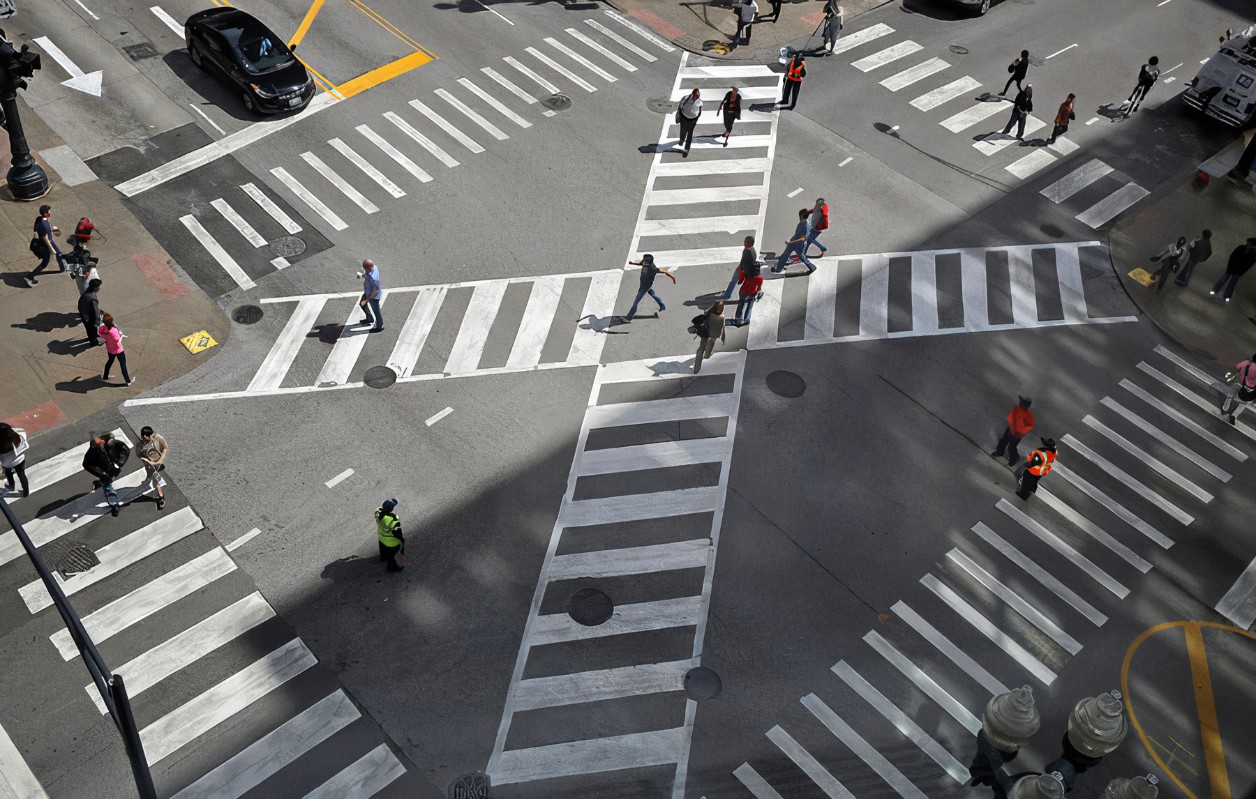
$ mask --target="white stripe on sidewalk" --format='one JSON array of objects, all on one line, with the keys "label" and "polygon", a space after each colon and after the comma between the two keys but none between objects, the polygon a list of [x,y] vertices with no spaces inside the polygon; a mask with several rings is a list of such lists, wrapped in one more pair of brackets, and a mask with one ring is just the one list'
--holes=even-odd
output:
[{"label": "white stripe on sidewalk", "polygon": [[282,331],[247,388],[249,392],[273,389],[280,386],[326,301],[325,295],[301,299]]},{"label": "white stripe on sidewalk", "polygon": [[444,370],[449,375],[472,373],[478,368],[493,320],[497,314],[508,283],[504,281],[491,281],[476,286],[466,311],[459,331],[450,351]]},{"label": "white stripe on sidewalk", "polygon": [[532,124],[482,89],[467,78],[458,78],[459,83],[478,96],[485,102],[521,128],[530,128]]},{"label": "white stripe on sidewalk", "polygon": [[689,541],[558,555],[552,559],[548,576],[551,581],[580,578],[604,578],[698,568],[705,568],[711,547],[710,541],[704,538]]},{"label": "white stripe on sidewalk", "polygon": [[1107,223],[1150,193],[1149,191],[1134,183],[1128,183],[1099,202],[1076,216],[1077,220],[1093,228],[1097,228]]},{"label": "white stripe on sidewalk", "polygon": [[1022,180],[1054,163],[1058,159],[1045,149],[1035,149],[1025,156],[1005,167],[1006,171]]},{"label": "white stripe on sidewalk", "polygon": [[637,733],[539,746],[533,748],[503,751],[498,766],[489,773],[494,786],[644,767],[677,764],[685,745],[685,727],[674,729]]},{"label": "white stripe on sidewalk", "polygon": [[719,498],[719,487],[698,487],[642,494],[636,494],[598,499],[574,500],[561,509],[559,523],[565,527],[584,526],[651,519],[656,519],[714,511]]},{"label": "white stripe on sidewalk", "polygon": [[987,288],[988,282],[985,250],[969,248],[960,251],[963,320],[965,329],[971,331],[986,330],[989,326],[989,318]]},{"label": "white stripe on sidewalk", "polygon": [[970,775],[969,770],[917,724],[844,661],[840,661],[830,668],[843,681],[897,728],[899,732],[914,743],[954,779],[958,783],[968,782]]},{"label": "white stripe on sidewalk", "polygon": [[704,233],[719,233],[732,234],[743,231],[756,231],[760,218],[756,215],[706,216],[702,217],[648,220],[642,220],[638,229],[640,237],[692,235]]},{"label": "white stripe on sidewalk", "polygon": [[861,336],[873,338],[885,338],[888,334],[888,308],[889,274],[888,259],[885,255],[865,256],[861,261],[862,280],[860,287],[860,308],[859,331]]},{"label": "white stripe on sidewalk", "polygon": [[419,100],[415,99],[409,102],[410,105],[447,133],[452,138],[456,140],[473,153],[481,153],[485,152],[484,148],[443,117]]},{"label": "white stripe on sidewalk", "polygon": [[562,642],[578,641],[609,636],[697,625],[701,612],[701,597],[695,596],[622,605],[616,607],[614,616],[605,623],[593,627],[581,625],[565,612],[536,616],[529,644],[533,647]]},{"label": "white stripe on sidewalk", "polygon": [[519,324],[506,366],[515,369],[527,369],[538,365],[558,308],[565,279],[557,276],[545,276],[532,281],[531,290],[523,316]]},{"label": "white stripe on sidewalk", "polygon": [[282,167],[271,168],[270,173],[278,179],[295,195],[336,230],[340,231],[347,228],[347,224],[327,206]]},{"label": "white stripe on sidewalk", "polygon": [[1009,636],[999,629],[948,586],[942,583],[933,574],[927,574],[921,578],[921,583],[958,614],[1034,676],[1048,686],[1055,680],[1056,674]]},{"label": "white stripe on sidewalk", "polygon": [[714,161],[689,161],[661,162],[655,165],[654,177],[691,176],[734,174],[764,172],[771,168],[767,158],[740,158],[738,159],[722,159]]},{"label": "white stripe on sidewalk", "polygon": [[617,78],[585,58],[581,56],[562,43],[551,37],[547,37],[543,40],[573,61],[583,66],[589,71],[609,82],[617,82]]},{"label": "white stripe on sidewalk", "polygon": [[565,674],[521,680],[512,696],[512,710],[516,712],[684,690],[684,675],[695,665],[691,659],[671,662],[645,664],[578,673]]},{"label": "white stripe on sidewalk", "polygon": [[[59,572],[54,572],[54,578],[67,597],[108,578],[154,553],[202,529],[201,521],[189,505],[95,551],[100,563],[92,569],[63,578]],[[19,592],[31,613],[36,613],[52,605],[53,601],[41,579],[20,587]]]},{"label": "white stripe on sidewalk", "polygon": [[777,724],[766,733],[767,737],[815,783],[831,799],[856,799],[853,795],[810,753],[781,727]]},{"label": "white stripe on sidewalk", "polygon": [[862,639],[867,643],[916,686],[971,733],[975,736],[982,724],[975,716],[943,689],[921,669],[903,655],[875,631],[870,631]]},{"label": "white stripe on sidewalk", "polygon": [[961,132],[978,123],[1007,109],[1008,107],[998,102],[978,102],[977,104],[942,121],[940,125],[952,132]]},{"label": "white stripe on sidewalk", "polygon": [[1010,690],[1007,686],[962,650],[935,627],[902,601],[897,601],[890,610],[901,619],[970,677],[993,695],[1005,693]]},{"label": "white stripe on sidewalk", "polygon": [[883,23],[878,23],[869,27],[841,36],[832,51],[836,55],[868,42],[893,33],[894,29]]},{"label": "white stripe on sidewalk", "polygon": [[1083,279],[1081,273],[1079,247],[1075,245],[1071,246],[1062,245],[1054,248],[1056,272],[1064,318],[1067,323],[1085,323],[1088,319],[1088,311],[1085,299]]},{"label": "white stripe on sidewalk", "polygon": [[1123,379],[1120,384],[1125,390],[1192,432],[1205,441],[1236,460],[1243,463],[1248,457],[1242,452],[1175,409],[1158,399],[1127,379]]},{"label": "white stripe on sidewalk", "polygon": [[672,440],[648,444],[595,450],[585,449],[576,471],[579,476],[606,474],[717,462],[728,456],[730,452],[730,442],[728,437]]},{"label": "white stripe on sidewalk", "polygon": [[1120,599],[1124,599],[1129,593],[1129,589],[1088,558],[1083,555],[1071,545],[1049,530],[1042,524],[1028,515],[1005,499],[1001,499],[995,504],[998,509],[1020,524],[1037,538],[1071,562]]},{"label": "white stripe on sidewalk", "polygon": [[1082,419],[1084,423],[1141,461],[1153,470],[1175,483],[1196,498],[1206,503],[1213,500],[1213,495],[1185,477],[1178,472],[1133,443],[1092,416],[1088,415]]},{"label": "white stripe on sidewalk", "polygon": [[[354,304],[332,349],[314,382],[314,386],[337,385],[348,382],[351,373],[367,341],[371,327],[361,320],[362,309]],[[388,296],[388,292],[381,292],[380,301],[381,310]]]},{"label": "white stripe on sidewalk", "polygon": [[1219,602],[1216,606],[1216,611],[1243,629],[1249,630],[1256,621],[1256,560],[1253,560]]},{"label": "white stripe on sidewalk", "polygon": [[254,288],[255,284],[239,265],[202,225],[195,217],[189,214],[180,217],[180,221],[242,290],[248,290]]},{"label": "white stripe on sidewalk", "polygon": [[436,89],[434,93],[443,99],[449,104],[496,139],[500,141],[510,138],[507,134],[468,106],[445,89]]},{"label": "white stripe on sidewalk", "polygon": [[1046,505],[1104,545],[1128,563],[1144,573],[1149,571],[1153,565],[1138,554],[1053,494],[1046,489],[1040,487],[1035,494]]},{"label": "white stripe on sidewalk", "polygon": [[1057,205],[1075,194],[1113,171],[1112,167],[1097,159],[1093,159],[1041,190],[1040,194]]},{"label": "white stripe on sidewalk", "polygon": [[804,340],[821,340],[833,338],[836,312],[836,299],[838,288],[838,267],[836,262],[822,261],[808,279],[807,288],[804,333]]},{"label": "white stripe on sidewalk", "polygon": [[970,76],[965,76],[950,83],[926,93],[912,100],[910,105],[922,111],[929,111],[956,98],[980,88],[982,84]]},{"label": "white stripe on sidewalk", "polygon": [[237,713],[241,712],[294,677],[315,665],[318,661],[298,637],[258,660],[142,729],[139,734],[149,765],[159,762]]},{"label": "white stripe on sidewalk", "polygon": [[757,799],[784,799],[768,782],[751,766],[747,763],[743,763],[732,773],[752,794]]},{"label": "white stripe on sidewalk", "polygon": [[[31,495],[60,481],[81,473],[83,455],[87,444],[85,443],[36,463],[27,463],[26,469]],[[4,545],[0,544],[0,566],[17,556],[8,556]],[[117,438],[132,446],[120,427],[110,431]],[[12,493],[0,489],[0,493],[14,495],[7,498],[11,504],[19,498],[16,488]],[[10,533],[6,535],[16,542],[16,537]]]},{"label": "white stripe on sidewalk", "polygon": [[537,59],[587,92],[596,92],[596,87],[589,83],[555,62],[546,55],[538,50],[534,47],[527,47],[526,51],[532,55]]},{"label": "white stripe on sidewalk", "polygon": [[906,799],[926,799],[926,796],[879,752],[842,719],[815,694],[811,693],[801,699],[802,704],[828,729],[875,772],[898,794]]},{"label": "white stripe on sidewalk", "polygon": [[708,394],[602,405],[589,408],[587,412],[588,425],[591,429],[719,417],[727,416],[730,410],[732,398],[727,394]]},{"label": "white stripe on sidewalk", "polygon": [[605,327],[598,327],[604,321],[609,324],[618,294],[622,277],[618,270],[595,273],[591,279],[590,284],[568,355],[567,362],[571,364],[591,365],[599,363],[606,338]]},{"label": "white stripe on sidewalk", "polygon": [[[124,677],[128,694],[132,698],[276,615],[260,593],[254,592],[112,670]],[[88,684],[85,689],[101,714],[107,713],[107,708],[94,682]]]},{"label": "white stripe on sidewalk", "polygon": [[341,771],[325,783],[306,795],[303,799],[369,799],[405,773],[405,768],[389,749],[387,744],[381,744]]},{"label": "white stripe on sidewalk", "polygon": [[881,81],[879,84],[891,91],[896,92],[925,78],[949,68],[950,64],[942,59],[935,57],[900,72]]},{"label": "white stripe on sidewalk", "polygon": [[227,222],[231,224],[247,241],[255,247],[265,246],[267,242],[241,215],[222,198],[211,200],[211,204]]},{"label": "white stripe on sidewalk", "polygon": [[[109,513],[109,505],[98,489],[66,503],[27,523],[24,527],[33,545],[39,548]],[[124,505],[152,489],[145,486],[146,480],[143,470],[135,470],[115,480],[114,486],[119,495],[119,502]],[[14,532],[10,531],[0,535],[0,565],[24,557],[26,553]]]},{"label": "white stripe on sidewalk", "polygon": [[240,187],[257,205],[269,215],[289,234],[295,234],[302,230],[301,226],[293,220],[272,200],[253,183],[244,183]]},{"label": "white stripe on sidewalk", "polygon": [[512,57],[503,57],[504,61],[535,82],[543,89],[551,94],[560,94],[561,90],[556,86],[535,72]]},{"label": "white stripe on sidewalk", "polygon": [[1167,445],[1175,452],[1193,463],[1201,469],[1222,482],[1227,482],[1233,477],[1230,473],[1212,463],[1188,447],[1182,442],[1154,426],[1110,397],[1104,397],[1100,402],[1106,407],[1113,411],[1144,432]]},{"label": "white stripe on sidewalk", "polygon": [[537,104],[537,99],[532,95],[523,90],[517,85],[495,70],[489,67],[482,67],[481,71],[511,93],[521,100],[528,104]]},{"label": "white stripe on sidewalk", "polygon": [[936,282],[936,257],[934,253],[925,252],[912,254],[910,280],[912,319],[912,333],[926,335],[937,331],[939,327],[938,302],[938,294]]},{"label": "white stripe on sidewalk", "polygon": [[365,212],[369,214],[378,212],[379,208],[313,153],[308,151],[301,154],[301,158],[330,183]]},{"label": "white stripe on sidewalk", "polygon": [[394,198],[400,198],[405,196],[405,192],[376,168],[339,138],[333,138],[327,141],[336,150]]},{"label": "white stripe on sidewalk", "polygon": [[387,360],[387,365],[396,372],[398,377],[407,377],[412,373],[438,314],[446,292],[444,286],[422,288],[417,295],[392,352]]},{"label": "white stripe on sidewalk", "polygon": [[1115,515],[1152,540],[1163,548],[1167,549],[1172,546],[1174,542],[1093,485],[1069,469],[1062,468],[1057,460],[1055,469],[1065,480],[1109,510]]},{"label": "white stripe on sidewalk", "polygon": [[605,13],[611,19],[636,33],[665,52],[675,52],[676,48],[669,44],[638,24],[627,18],[620,13],[612,10],[606,10]]},{"label": "white stripe on sidewalk", "polygon": [[957,549],[952,549],[946,556],[993,594],[1012,608],[1034,626],[1053,640],[1072,655],[1078,654],[1083,646],[1048,617],[1020,596],[1016,591],[1002,583],[979,564]]},{"label": "white stripe on sidewalk", "polygon": [[983,523],[979,522],[970,529],[1029,575],[1046,587],[1098,627],[1106,623],[1108,617],[1047,571],[996,534],[993,530]]},{"label": "white stripe on sidewalk", "polygon": [[1100,468],[1100,470],[1119,481],[1123,486],[1133,491],[1174,518],[1184,526],[1193,523],[1193,517],[1108,460],[1095,452],[1070,434],[1066,434],[1061,440],[1064,444],[1080,454]]},{"label": "white stripe on sidewalk", "polygon": [[[458,166],[459,162],[402,118],[394,112],[389,111],[381,115],[401,131],[448,167],[452,168]],[[430,174],[415,165],[412,160],[390,147],[386,148],[377,141],[375,142],[379,146],[410,173],[415,174],[414,170],[418,169],[426,178],[420,176],[420,181],[427,182],[431,180]]]},{"label": "white stripe on sidewalk", "polygon": [[[113,636],[235,570],[237,566],[222,548],[215,548],[113,601],[82,618],[83,625],[95,643],[99,645]],[[68,661],[77,656],[78,650],[68,630],[62,629],[50,636],[50,640],[64,660]]]},{"label": "white stripe on sidewalk", "polygon": [[[1219,410],[1219,402],[1212,399],[1206,400],[1197,393],[1187,388],[1158,370],[1144,362],[1140,362],[1137,367],[1146,374],[1152,377],[1187,401],[1208,413],[1212,418],[1220,419]],[[1239,421],[1231,427],[1251,439],[1256,440],[1256,430],[1251,427],[1244,422]]]},{"label": "white stripe on sidewalk", "polygon": [[915,42],[908,40],[897,44],[861,59],[853,61],[850,65],[863,72],[867,72],[887,64],[921,50],[922,46]]},{"label": "white stripe on sidewalk", "polygon": [[656,57],[602,25],[595,20],[586,18],[583,21],[592,28],[619,44],[647,62],[653,62],[658,61]]}]

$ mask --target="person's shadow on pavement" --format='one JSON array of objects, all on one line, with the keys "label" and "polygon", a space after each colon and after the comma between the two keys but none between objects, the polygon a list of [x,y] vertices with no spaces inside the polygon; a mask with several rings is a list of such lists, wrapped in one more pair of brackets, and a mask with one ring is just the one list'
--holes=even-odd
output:
[{"label": "person's shadow on pavement", "polygon": [[99,375],[87,377],[77,376],[71,380],[54,383],[55,390],[83,394],[99,389],[122,385],[118,383],[108,383],[102,380]]},{"label": "person's shadow on pavement", "polygon": [[73,312],[58,313],[58,312],[45,311],[27,319],[25,323],[14,323],[11,327],[15,329],[31,330],[48,333],[58,329],[73,328],[81,322],[78,314]]}]

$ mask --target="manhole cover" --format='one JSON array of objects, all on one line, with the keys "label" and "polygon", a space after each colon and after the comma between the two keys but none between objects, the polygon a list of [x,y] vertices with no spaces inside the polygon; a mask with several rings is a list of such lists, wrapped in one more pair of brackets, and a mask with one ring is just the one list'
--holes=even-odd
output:
[{"label": "manhole cover", "polygon": [[560,93],[541,99],[541,103],[552,110],[567,110],[571,108],[572,104],[570,97]]},{"label": "manhole cover", "polygon": [[367,369],[364,376],[364,381],[367,386],[374,388],[386,388],[392,385],[396,382],[397,376],[396,372],[388,366],[374,366]]},{"label": "manhole cover", "polygon": [[95,566],[99,565],[100,561],[95,552],[82,544],[75,544],[62,553],[55,566],[55,570],[61,572],[64,577],[87,571]]},{"label": "manhole cover", "polygon": [[1053,224],[1048,224],[1040,225],[1040,230],[1047,236],[1054,238],[1062,238],[1064,235],[1064,231],[1059,227]]},{"label": "manhole cover", "polygon": [[788,371],[779,370],[771,373],[766,377],[766,386],[774,393],[785,398],[798,398],[806,391],[806,383],[799,375]]},{"label": "manhole cover", "polygon": [[655,113],[668,113],[672,112],[676,109],[677,104],[665,98],[647,98],[646,105],[648,110]]},{"label": "manhole cover", "polygon": [[145,42],[122,48],[125,53],[134,61],[155,57],[159,55],[158,51],[155,49],[151,43]]},{"label": "manhole cover", "polygon": [[961,55],[965,55],[969,54],[969,50],[963,46],[957,45],[950,45],[948,49],[952,53]]},{"label": "manhole cover", "polygon": [[476,772],[460,776],[450,785],[448,793],[449,799],[491,799],[491,782],[489,777],[482,773]]},{"label": "manhole cover", "polygon": [[614,603],[606,593],[594,588],[584,588],[574,594],[569,603],[568,611],[571,617],[578,623],[585,626],[597,626],[609,620],[613,614],[614,608]]},{"label": "manhole cover", "polygon": [[233,320],[237,323],[245,325],[249,325],[257,323],[263,318],[264,312],[260,306],[251,304],[247,304],[235,307],[231,315]]},{"label": "manhole cover", "polygon": [[687,672],[684,678],[684,688],[689,698],[696,701],[708,700],[717,697],[722,689],[722,683],[718,675],[711,669],[704,667],[695,667]]},{"label": "manhole cover", "polygon": [[306,243],[300,238],[293,236],[285,236],[277,239],[271,243],[270,248],[273,254],[278,257],[290,258],[302,254],[306,248]]}]

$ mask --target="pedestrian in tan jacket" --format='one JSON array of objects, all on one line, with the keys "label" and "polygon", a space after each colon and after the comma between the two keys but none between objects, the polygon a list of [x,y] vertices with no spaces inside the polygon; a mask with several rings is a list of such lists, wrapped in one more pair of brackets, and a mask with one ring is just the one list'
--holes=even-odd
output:
[{"label": "pedestrian in tan jacket", "polygon": [[700,337],[694,367],[694,374],[700,373],[702,361],[712,356],[716,339],[725,342],[725,319],[723,315],[725,306],[723,301],[717,301],[699,320],[695,320],[695,328]]}]

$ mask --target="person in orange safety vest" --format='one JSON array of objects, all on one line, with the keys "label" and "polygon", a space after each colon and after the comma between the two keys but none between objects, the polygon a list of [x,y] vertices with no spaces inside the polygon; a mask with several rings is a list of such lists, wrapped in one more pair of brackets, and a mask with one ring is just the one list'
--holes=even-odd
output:
[{"label": "person in orange safety vest", "polygon": [[790,110],[794,109],[800,90],[802,81],[806,74],[805,59],[801,53],[795,53],[791,59],[785,74],[783,95],[779,104],[782,107],[786,107]]},{"label": "person in orange safety vest", "polygon": [[1020,487],[1017,494],[1022,500],[1028,500],[1031,493],[1035,493],[1039,480],[1050,472],[1057,457],[1056,445],[1054,440],[1049,438],[1043,438],[1041,447],[1033,451],[1026,459],[1021,477]]}]

